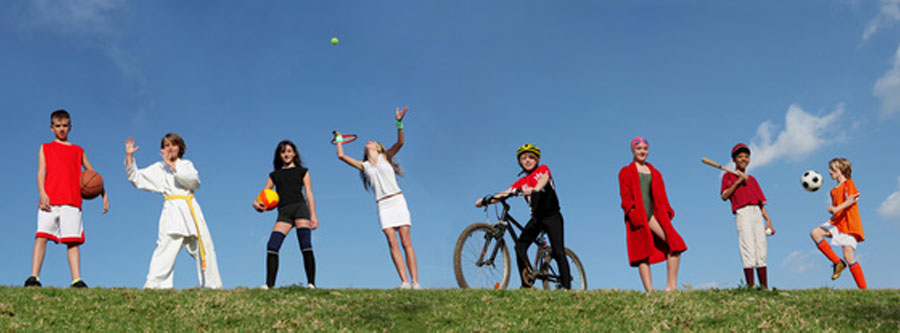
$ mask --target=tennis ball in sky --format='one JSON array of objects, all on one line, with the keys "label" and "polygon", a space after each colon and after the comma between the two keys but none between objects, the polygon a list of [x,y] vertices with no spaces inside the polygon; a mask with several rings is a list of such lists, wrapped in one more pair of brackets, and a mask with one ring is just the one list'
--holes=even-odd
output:
[{"label": "tennis ball in sky", "polygon": [[339,41],[337,37],[333,37],[331,40],[331,44],[333,45],[337,45]]}]

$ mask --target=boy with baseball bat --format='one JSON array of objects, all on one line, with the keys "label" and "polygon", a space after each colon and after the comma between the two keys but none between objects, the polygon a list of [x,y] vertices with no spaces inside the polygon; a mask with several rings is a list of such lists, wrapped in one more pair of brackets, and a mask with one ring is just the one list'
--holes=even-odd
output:
[{"label": "boy with baseball bat", "polygon": [[728,171],[722,176],[721,196],[722,200],[731,200],[732,212],[735,216],[739,246],[745,279],[748,286],[754,286],[754,276],[753,271],[755,267],[760,284],[764,288],[768,288],[766,267],[767,255],[766,234],[771,235],[775,232],[770,219],[765,209],[766,199],[756,179],[746,173],[746,169],[750,162],[750,150],[744,143],[739,143],[733,147],[731,155],[736,167],[734,171],[718,166],[722,169]]}]

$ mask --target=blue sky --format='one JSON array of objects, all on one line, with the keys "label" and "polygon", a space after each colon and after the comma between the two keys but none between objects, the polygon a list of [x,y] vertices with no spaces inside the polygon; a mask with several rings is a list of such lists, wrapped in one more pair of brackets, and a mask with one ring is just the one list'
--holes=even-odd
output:
[{"label": "blue sky", "polygon": [[[320,287],[392,288],[399,284],[379,228],[373,195],[364,191],[356,172],[337,159],[328,134],[335,129],[391,144],[394,140],[393,109],[408,105],[407,143],[397,158],[408,174],[399,181],[409,203],[422,285],[432,288],[455,288],[451,262],[452,248],[462,228],[485,217],[472,203],[480,196],[503,189],[516,180],[515,148],[524,143],[538,144],[555,178],[565,217],[566,245],[577,252],[586,266],[590,288],[641,289],[637,271],[628,266],[616,174],[631,158],[627,142],[638,134],[650,140],[650,161],[662,172],[676,216],[673,222],[689,247],[682,260],[679,283],[697,288],[736,287],[742,277],[733,218],[728,204],[719,200],[720,173],[698,162],[704,156],[727,163],[732,145],[746,141],[753,149],[751,168],[766,194],[777,235],[769,238],[769,285],[781,288],[856,288],[849,275],[832,283],[829,264],[809,240],[808,231],[827,219],[829,179],[823,191],[807,194],[798,183],[804,169],[827,174],[827,160],[840,155],[854,163],[853,178],[861,193],[860,209],[867,239],[856,252],[871,288],[897,288],[896,240],[900,235],[900,160],[889,142],[897,142],[900,123],[900,35],[898,1],[686,2],[612,1],[293,2],[77,0],[68,2],[11,0],[0,3],[0,100],[5,156],[0,171],[5,227],[0,285],[19,285],[28,277],[38,201],[35,179],[39,144],[53,139],[48,127],[50,111],[66,107],[73,115],[72,141],[84,147],[95,168],[104,176],[111,201],[111,212],[101,216],[99,199],[83,204],[87,242],[82,248],[82,277],[93,287],[142,287],[155,242],[162,197],[134,189],[125,178],[123,141],[132,135],[143,148],[135,155],[140,167],[158,160],[156,145],[167,131],[181,133],[203,182],[196,194],[208,220],[226,287],[263,285],[266,242],[276,215],[253,212],[250,202],[265,183],[276,143],[285,138],[296,143],[312,177],[321,227],[313,233]],[[294,233],[283,244],[278,284],[306,283]],[[49,246],[41,278],[45,285],[64,286],[70,282],[63,245]],[[197,285],[193,260],[182,253],[174,271],[177,289]],[[665,285],[664,265],[653,266],[656,287]],[[524,202],[516,202],[514,213],[522,220],[528,215]],[[361,158],[363,144],[348,144],[349,155]]]}]

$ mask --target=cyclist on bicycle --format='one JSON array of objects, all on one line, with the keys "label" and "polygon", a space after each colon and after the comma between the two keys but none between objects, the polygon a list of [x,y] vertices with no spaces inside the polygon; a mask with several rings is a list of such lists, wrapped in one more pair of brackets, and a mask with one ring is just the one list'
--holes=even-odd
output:
[{"label": "cyclist on bicycle", "polygon": [[[546,232],[550,242],[553,259],[557,262],[562,286],[567,289],[571,289],[571,280],[569,266],[565,254],[563,220],[554,184],[549,168],[545,165],[540,165],[541,152],[538,147],[531,144],[525,144],[518,149],[516,154],[519,165],[522,169],[520,174],[528,174],[514,183],[510,188],[500,193],[476,200],[476,208],[490,203],[491,199],[507,196],[514,192],[518,191],[525,195],[526,200],[531,208],[531,218],[524,228],[515,245],[518,268],[520,273],[524,272],[528,268],[527,249],[535,240],[541,231]],[[523,274],[519,274],[522,281],[522,288],[529,288],[534,281],[526,281]]]}]

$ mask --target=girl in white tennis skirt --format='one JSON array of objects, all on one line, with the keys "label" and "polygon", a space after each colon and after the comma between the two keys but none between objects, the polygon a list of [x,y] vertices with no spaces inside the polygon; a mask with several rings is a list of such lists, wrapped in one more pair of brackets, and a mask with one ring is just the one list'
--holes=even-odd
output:
[{"label": "girl in white tennis skirt", "polygon": [[[410,229],[410,216],[406,201],[397,183],[396,175],[402,175],[402,171],[399,165],[393,162],[393,158],[404,144],[404,137],[402,120],[409,108],[405,106],[402,110],[397,108],[395,113],[398,137],[397,142],[387,149],[381,144],[375,141],[367,141],[363,161],[356,160],[344,154],[342,143],[344,139],[339,132],[335,132],[335,141],[338,158],[353,167],[359,170],[365,189],[373,191],[376,199],[381,227],[389,244],[391,256],[401,280],[401,289],[421,289],[417,276],[417,259],[411,242]],[[398,232],[406,258],[406,265],[403,259],[397,237]],[[406,271],[408,266],[409,278]]]}]

